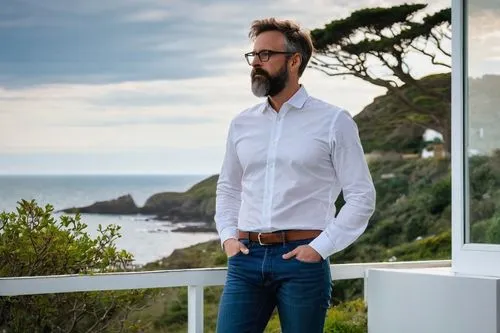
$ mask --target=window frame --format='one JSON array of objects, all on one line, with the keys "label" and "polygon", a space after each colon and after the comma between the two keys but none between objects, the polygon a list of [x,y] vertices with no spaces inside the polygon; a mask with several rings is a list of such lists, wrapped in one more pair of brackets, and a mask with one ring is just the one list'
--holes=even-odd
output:
[{"label": "window frame", "polygon": [[452,155],[451,159],[452,171],[452,271],[458,274],[467,274],[491,276],[500,276],[500,245],[492,244],[483,244],[469,243],[468,235],[469,221],[469,205],[468,194],[469,178],[467,165],[468,161],[468,110],[468,103],[467,78],[468,74],[467,57],[467,24],[468,12],[467,8],[468,2],[473,0],[452,0],[452,108],[451,112],[452,120]]}]

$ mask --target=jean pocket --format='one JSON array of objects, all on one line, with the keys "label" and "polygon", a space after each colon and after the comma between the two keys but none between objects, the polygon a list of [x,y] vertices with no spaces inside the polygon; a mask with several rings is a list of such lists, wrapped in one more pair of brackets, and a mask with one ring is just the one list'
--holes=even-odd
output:
[{"label": "jean pocket", "polygon": [[231,259],[236,257],[242,254],[241,250],[240,252],[239,250],[236,254],[229,256],[227,256],[227,259]]},{"label": "jean pocket", "polygon": [[311,262],[309,261],[303,261],[299,259],[295,256],[294,255],[293,259],[298,262],[301,263],[308,265],[320,264],[325,260],[322,258],[318,261]]}]

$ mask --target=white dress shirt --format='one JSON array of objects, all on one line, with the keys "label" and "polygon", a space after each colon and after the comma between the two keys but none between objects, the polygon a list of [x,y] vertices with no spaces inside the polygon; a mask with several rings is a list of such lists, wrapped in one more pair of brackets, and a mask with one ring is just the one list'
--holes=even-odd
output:
[{"label": "white dress shirt", "polygon": [[[242,112],[232,120],[228,133],[226,151],[217,185],[215,223],[222,243],[229,238],[238,238],[238,230],[246,231],[267,232],[293,229],[322,230],[321,234],[309,244],[325,259],[332,254],[341,250],[353,243],[364,231],[375,206],[375,190],[360,141],[356,124],[348,112],[310,96],[303,86],[276,112],[267,101]],[[341,190],[346,202],[335,218],[336,209],[334,204]]]}]

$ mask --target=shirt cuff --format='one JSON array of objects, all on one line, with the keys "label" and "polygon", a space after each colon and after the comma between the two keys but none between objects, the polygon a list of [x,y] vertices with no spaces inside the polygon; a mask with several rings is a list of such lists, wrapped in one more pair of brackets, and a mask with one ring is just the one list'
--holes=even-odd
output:
[{"label": "shirt cuff", "polygon": [[220,236],[221,246],[223,249],[223,244],[226,240],[231,238],[238,239],[238,232],[237,227],[227,227],[222,230],[221,231],[219,236]]},{"label": "shirt cuff", "polygon": [[309,243],[309,247],[310,246],[320,254],[323,259],[326,259],[335,252],[335,247],[333,243],[324,231],[319,236]]}]

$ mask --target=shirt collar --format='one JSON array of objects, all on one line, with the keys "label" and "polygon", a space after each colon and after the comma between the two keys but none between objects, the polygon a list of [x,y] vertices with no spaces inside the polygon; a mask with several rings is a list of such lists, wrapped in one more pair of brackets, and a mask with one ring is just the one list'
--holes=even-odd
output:
[{"label": "shirt collar", "polygon": [[[294,107],[294,108],[301,109],[304,105],[309,96],[304,86],[300,84],[300,87],[294,95],[287,101],[283,104],[288,104]],[[265,112],[268,108],[272,108],[270,104],[268,99],[266,97],[266,100],[262,105],[260,109],[261,112]]]},{"label": "shirt collar", "polygon": [[308,94],[306,90],[302,84],[299,89],[285,104],[289,104],[294,107],[298,109],[301,109],[304,105],[308,97]]}]

